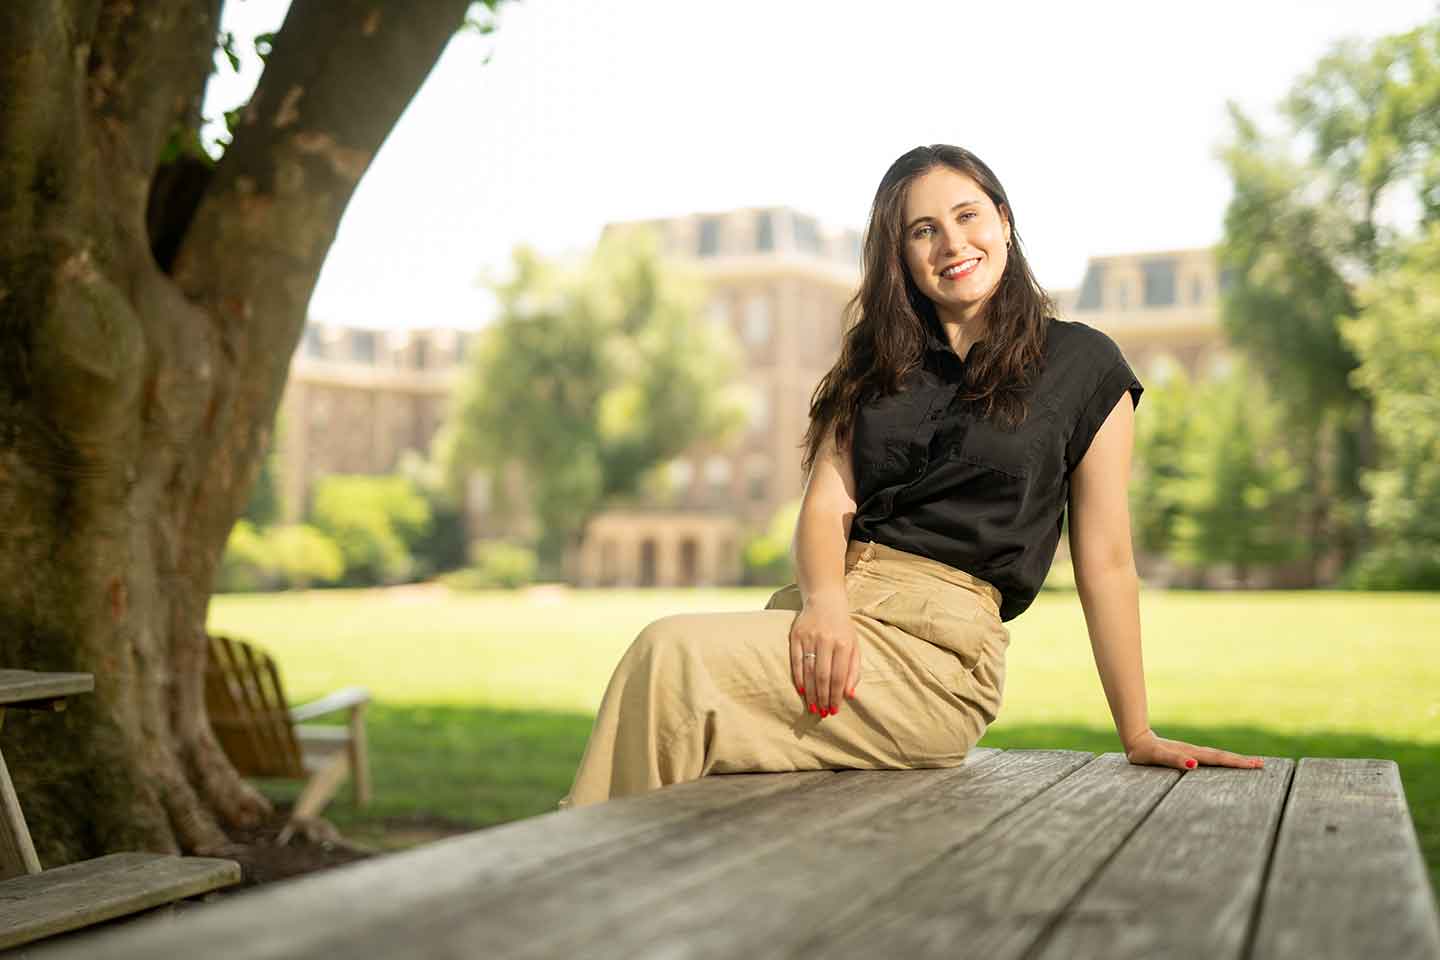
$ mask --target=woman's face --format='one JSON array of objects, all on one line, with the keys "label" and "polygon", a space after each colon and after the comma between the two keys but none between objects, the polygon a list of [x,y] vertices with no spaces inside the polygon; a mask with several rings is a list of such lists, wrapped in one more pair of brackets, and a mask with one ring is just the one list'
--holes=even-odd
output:
[{"label": "woman's face", "polygon": [[941,319],[966,322],[976,318],[1001,279],[1008,259],[1007,244],[1011,229],[989,197],[971,177],[942,164],[928,171],[910,183],[904,206],[902,243],[905,263],[917,288],[934,302]]}]

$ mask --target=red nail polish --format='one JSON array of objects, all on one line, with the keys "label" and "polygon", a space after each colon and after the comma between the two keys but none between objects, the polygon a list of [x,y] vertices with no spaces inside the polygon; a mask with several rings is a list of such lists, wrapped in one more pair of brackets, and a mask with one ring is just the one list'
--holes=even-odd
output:
[{"label": "red nail polish", "polygon": [[803,685],[797,687],[799,694],[803,696],[805,692]]},{"label": "red nail polish", "polygon": [[837,704],[836,706],[832,706],[831,710],[831,714],[838,714],[840,708]]},{"label": "red nail polish", "polygon": [[818,713],[817,706],[813,703],[809,703],[809,712],[813,714]]},{"label": "red nail polish", "polygon": [[1193,758],[1185,760],[1185,765],[1187,769],[1194,769],[1198,763]]}]

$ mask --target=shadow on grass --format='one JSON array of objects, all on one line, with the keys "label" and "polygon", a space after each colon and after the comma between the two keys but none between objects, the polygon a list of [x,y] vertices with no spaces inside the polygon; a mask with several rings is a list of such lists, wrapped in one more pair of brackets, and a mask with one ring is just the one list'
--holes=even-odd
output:
[{"label": "shadow on grass", "polygon": [[[555,811],[556,801],[568,791],[593,725],[593,716],[535,710],[512,710],[475,706],[416,706],[373,704],[367,712],[374,796],[371,806],[361,811],[354,806],[347,786],[324,813],[348,837],[381,849],[404,848],[452,834]],[[1363,735],[1325,733],[1303,736],[1277,733],[1254,727],[1167,725],[1157,731],[1161,736],[1265,757],[1342,757],[1391,759],[1397,762],[1434,890],[1440,891],[1440,752],[1435,745]],[[1112,730],[1065,724],[1006,724],[1003,719],[990,728],[980,745],[1005,749],[1071,749],[1096,753],[1119,752],[1119,742]],[[265,783],[265,794],[280,802],[292,801],[299,785]]]}]

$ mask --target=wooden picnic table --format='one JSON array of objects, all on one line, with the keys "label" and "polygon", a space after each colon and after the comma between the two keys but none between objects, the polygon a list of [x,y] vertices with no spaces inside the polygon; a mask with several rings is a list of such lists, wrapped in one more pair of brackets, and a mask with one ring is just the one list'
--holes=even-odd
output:
[{"label": "wooden picnic table", "polygon": [[[94,686],[93,675],[86,673],[49,673],[24,670],[0,669],[0,728],[7,708],[63,710],[68,696],[91,692]],[[40,873],[41,869],[15,790],[2,754],[0,754],[0,881],[15,876]]]},{"label": "wooden picnic table", "polygon": [[[43,870],[4,759],[0,754],[0,951],[47,937],[154,908],[240,882],[241,872],[237,862],[216,858],[186,857],[140,852],[121,852]],[[68,696],[94,691],[92,673],[48,673],[25,670],[0,669],[0,726],[7,708],[63,710]]]},{"label": "wooden picnic table", "polygon": [[586,807],[553,812],[231,897],[160,924],[146,919],[34,952],[36,960],[223,955],[230,958],[411,957],[974,957],[1435,958],[1440,955],[1440,925],[1395,762],[1369,759],[1268,758],[1264,769],[1201,767],[1193,771],[1130,764],[1119,753],[976,748],[959,768],[906,771],[836,771],[719,775]]}]

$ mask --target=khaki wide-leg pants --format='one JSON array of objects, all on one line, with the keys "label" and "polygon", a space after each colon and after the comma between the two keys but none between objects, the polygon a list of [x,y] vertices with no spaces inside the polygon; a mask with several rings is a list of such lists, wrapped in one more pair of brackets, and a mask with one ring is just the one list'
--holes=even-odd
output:
[{"label": "khaki wide-leg pants", "polygon": [[651,623],[639,633],[618,664],[607,687],[570,793],[558,802],[562,810],[718,773],[842,769],[909,769],[957,766],[999,713],[1010,634],[999,618],[999,592],[985,581],[944,564],[877,543],[852,541],[846,550],[845,586],[861,653],[861,676],[854,699],[843,699],[839,713],[823,717],[808,712],[808,698],[798,694],[792,677],[789,632],[802,603],[795,583],[778,590],[763,610],[669,615]]}]

